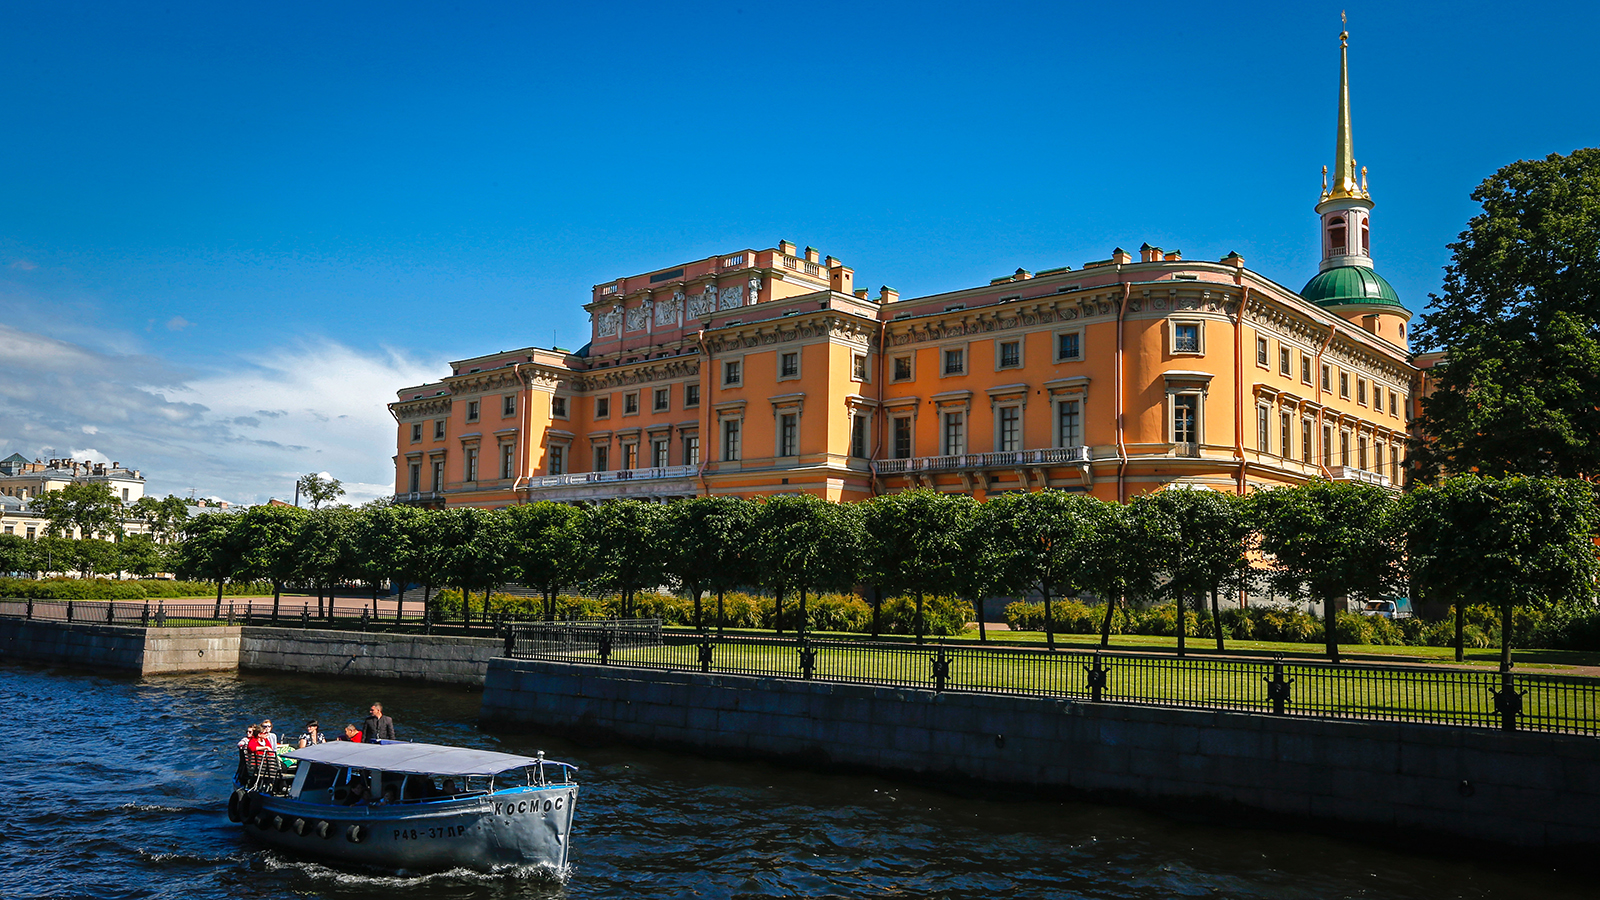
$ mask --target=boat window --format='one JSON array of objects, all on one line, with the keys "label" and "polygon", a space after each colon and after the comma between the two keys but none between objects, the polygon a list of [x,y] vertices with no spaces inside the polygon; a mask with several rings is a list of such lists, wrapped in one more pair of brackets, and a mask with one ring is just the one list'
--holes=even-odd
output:
[{"label": "boat window", "polygon": [[337,767],[322,763],[312,762],[309,767],[305,780],[302,786],[302,791],[309,790],[325,790],[331,788],[342,771]]}]

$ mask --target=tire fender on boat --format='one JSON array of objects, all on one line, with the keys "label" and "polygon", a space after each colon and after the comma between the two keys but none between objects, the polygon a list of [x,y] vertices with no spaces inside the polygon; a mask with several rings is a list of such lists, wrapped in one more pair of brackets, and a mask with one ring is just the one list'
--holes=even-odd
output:
[{"label": "tire fender on boat", "polygon": [[347,828],[346,833],[347,840],[353,843],[361,843],[368,835],[369,831],[368,827],[360,824],[352,824]]},{"label": "tire fender on boat", "polygon": [[247,791],[240,802],[241,820],[249,820],[254,819],[260,814],[264,801],[259,793]]},{"label": "tire fender on boat", "polygon": [[292,824],[292,828],[298,836],[304,836],[308,829],[308,824],[304,818],[295,818]]},{"label": "tire fender on boat", "polygon": [[254,823],[258,829],[264,831],[271,827],[271,817],[265,813],[261,813],[254,818]]},{"label": "tire fender on boat", "polygon": [[247,793],[244,789],[240,788],[235,790],[230,796],[227,806],[229,820],[236,823],[243,821],[244,815],[241,806],[241,802]]},{"label": "tire fender on boat", "polygon": [[272,823],[276,830],[280,832],[288,831],[291,822],[285,817],[281,815],[277,815],[272,818]]},{"label": "tire fender on boat", "polygon": [[319,820],[315,825],[313,830],[316,835],[324,839],[332,837],[337,831],[337,826],[325,820]]}]

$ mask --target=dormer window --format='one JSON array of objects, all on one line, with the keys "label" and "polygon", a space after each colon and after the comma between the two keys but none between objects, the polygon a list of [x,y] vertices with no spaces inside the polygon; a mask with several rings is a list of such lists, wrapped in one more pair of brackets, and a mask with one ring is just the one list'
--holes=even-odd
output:
[{"label": "dormer window", "polygon": [[1329,235],[1330,255],[1343,255],[1346,251],[1347,244],[1345,219],[1341,217],[1336,217],[1330,220]]}]

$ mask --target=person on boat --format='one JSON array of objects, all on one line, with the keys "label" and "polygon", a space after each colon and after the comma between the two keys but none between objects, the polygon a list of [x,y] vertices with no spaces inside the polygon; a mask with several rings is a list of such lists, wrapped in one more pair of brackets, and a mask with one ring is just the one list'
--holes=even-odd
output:
[{"label": "person on boat", "polygon": [[306,731],[299,737],[298,748],[302,749],[308,746],[325,743],[327,738],[320,730],[317,720],[312,720],[306,723]]},{"label": "person on boat", "polygon": [[383,707],[381,703],[374,701],[369,710],[369,714],[363,722],[362,730],[363,742],[372,743],[382,740],[396,740],[396,735],[392,718],[383,714]]},{"label": "person on boat", "polygon": [[270,746],[262,734],[261,725],[252,724],[248,727],[245,739],[240,742],[248,753],[253,756],[268,750]]},{"label": "person on boat", "polygon": [[338,740],[358,743],[363,741],[363,736],[361,731],[352,724],[347,724],[344,728],[344,734]]},{"label": "person on boat", "polygon": [[278,737],[272,730],[272,723],[270,719],[262,721],[260,727],[263,738],[272,749],[276,750],[279,742]]}]

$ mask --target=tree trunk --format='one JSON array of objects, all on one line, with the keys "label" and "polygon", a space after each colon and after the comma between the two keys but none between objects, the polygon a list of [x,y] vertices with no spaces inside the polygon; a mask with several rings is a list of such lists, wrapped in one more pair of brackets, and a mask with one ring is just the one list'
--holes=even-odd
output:
[{"label": "tree trunk", "polygon": [[224,588],[224,580],[220,577],[217,582],[217,591],[216,604],[213,618],[220,619],[220,612]]},{"label": "tree trunk", "polygon": [[784,594],[784,590],[781,586],[776,592],[774,622],[776,634],[783,634],[782,615],[782,610]]},{"label": "tree trunk", "polygon": [[799,612],[799,618],[797,629],[802,635],[809,630],[809,624],[807,616],[807,589],[803,584],[800,591]]},{"label": "tree trunk", "polygon": [[1176,616],[1177,656],[1181,658],[1186,654],[1186,604],[1183,592],[1179,591],[1174,594],[1174,601]]},{"label": "tree trunk", "polygon": [[1511,650],[1513,639],[1514,618],[1513,614],[1514,608],[1509,599],[1502,599],[1501,603],[1502,609],[1501,648],[1500,671],[1506,673],[1511,672]]},{"label": "tree trunk", "polygon": [[704,630],[704,625],[702,613],[702,592],[698,587],[693,590],[694,616],[694,625],[697,630]]},{"label": "tree trunk", "polygon": [[724,591],[719,588],[717,595],[717,624],[718,636],[720,637],[724,635],[725,620]]},{"label": "tree trunk", "polygon": [[1336,663],[1340,662],[1338,638],[1336,628],[1336,612],[1333,597],[1328,597],[1323,599],[1326,650],[1332,662]]},{"label": "tree trunk", "polygon": [[880,615],[883,596],[881,587],[874,585],[873,590],[871,634],[874,641],[881,637]]},{"label": "tree trunk", "polygon": [[424,617],[427,618],[431,610],[431,583],[424,583],[424,597],[423,601]]},{"label": "tree trunk", "polygon": [[1108,649],[1109,645],[1109,637],[1111,624],[1116,602],[1116,597],[1108,597],[1106,600],[1106,610],[1101,629],[1101,638],[1100,645],[1102,649]]},{"label": "tree trunk", "polygon": [[273,580],[273,602],[271,619],[274,623],[278,622],[281,591],[281,581]]},{"label": "tree trunk", "polygon": [[463,586],[461,590],[463,605],[463,622],[464,628],[470,629],[471,625],[470,604],[471,593],[470,588]]},{"label": "tree trunk", "polygon": [[1454,641],[1455,655],[1455,662],[1464,662],[1464,598],[1457,596],[1455,604],[1455,637]]},{"label": "tree trunk", "polygon": [[1216,587],[1211,591],[1212,613],[1212,620],[1218,653],[1225,653],[1223,626],[1220,620],[1219,597],[1219,591]]},{"label": "tree trunk", "polygon": [[1053,620],[1050,589],[1041,584],[1043,596],[1044,610],[1044,620],[1047,648],[1051,650],[1055,649],[1055,645],[1053,633]]},{"label": "tree trunk", "polygon": [[403,618],[403,607],[405,588],[405,583],[397,576],[390,580],[397,588],[395,595],[396,601],[396,624],[402,623]]},{"label": "tree trunk", "polygon": [[920,590],[916,592],[916,604],[914,614],[914,627],[916,643],[920,645],[923,643],[924,628],[924,618],[923,614],[924,604],[924,593]]},{"label": "tree trunk", "polygon": [[976,618],[980,633],[980,642],[985,642],[987,641],[983,607],[985,598],[979,597],[976,601],[975,606]]}]

